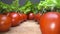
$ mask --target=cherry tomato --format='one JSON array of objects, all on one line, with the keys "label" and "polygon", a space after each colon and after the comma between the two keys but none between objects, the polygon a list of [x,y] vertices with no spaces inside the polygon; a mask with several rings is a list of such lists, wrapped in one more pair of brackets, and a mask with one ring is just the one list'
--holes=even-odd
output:
[{"label": "cherry tomato", "polygon": [[21,18],[19,14],[20,13],[12,12],[11,12],[7,15],[10,16],[12,19],[12,25],[13,27],[19,25],[21,22]]},{"label": "cherry tomato", "polygon": [[41,16],[40,21],[40,25],[42,33],[43,34],[59,34],[60,31],[59,30],[60,24],[59,26],[60,22],[60,16],[58,12],[47,12],[49,13],[45,13],[45,14]]},{"label": "cherry tomato", "polygon": [[26,14],[22,14],[23,18],[23,21],[26,21],[27,19],[27,15]]},{"label": "cherry tomato", "polygon": [[23,14],[19,13],[21,20],[22,23],[23,21]]},{"label": "cherry tomato", "polygon": [[0,15],[0,32],[5,32],[9,30],[11,26],[11,18],[6,15]]},{"label": "cherry tomato", "polygon": [[28,16],[29,21],[30,20],[33,20],[35,16],[33,13],[30,13]]},{"label": "cherry tomato", "polygon": [[35,15],[35,20],[39,22],[41,15],[40,13],[39,13]]}]

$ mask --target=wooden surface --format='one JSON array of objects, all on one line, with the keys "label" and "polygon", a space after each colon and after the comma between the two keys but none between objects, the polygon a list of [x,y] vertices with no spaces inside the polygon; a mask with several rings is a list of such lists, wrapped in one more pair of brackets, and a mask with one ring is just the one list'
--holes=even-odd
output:
[{"label": "wooden surface", "polygon": [[32,21],[33,20],[29,20],[25,22],[24,22],[18,26],[16,27],[11,27],[10,31],[4,33],[0,33],[1,34],[41,34],[40,28],[38,22]]}]

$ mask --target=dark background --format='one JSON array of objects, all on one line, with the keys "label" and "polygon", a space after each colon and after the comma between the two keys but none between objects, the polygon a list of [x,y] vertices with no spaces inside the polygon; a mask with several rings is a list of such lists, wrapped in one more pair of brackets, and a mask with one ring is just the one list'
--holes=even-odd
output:
[{"label": "dark background", "polygon": [[[11,4],[13,0],[0,0],[1,1],[8,4]],[[31,2],[35,4],[35,3],[39,3],[41,1],[39,0],[30,0]],[[19,3],[21,5],[25,5],[23,4],[27,1],[25,0],[20,0]]]}]

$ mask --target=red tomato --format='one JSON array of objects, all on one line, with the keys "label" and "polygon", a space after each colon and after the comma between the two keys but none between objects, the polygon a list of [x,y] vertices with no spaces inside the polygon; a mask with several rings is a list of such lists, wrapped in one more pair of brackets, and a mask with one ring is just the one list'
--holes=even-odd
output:
[{"label": "red tomato", "polygon": [[11,26],[11,18],[6,15],[0,15],[0,32],[4,32],[9,30]]},{"label": "red tomato", "polygon": [[22,14],[23,18],[23,21],[27,20],[27,15],[26,14]]},{"label": "red tomato", "polygon": [[60,30],[59,32],[59,28],[60,24],[59,26],[60,22],[60,16],[58,12],[49,12],[41,16],[40,21],[40,25],[42,33],[43,34],[59,34]]},{"label": "red tomato", "polygon": [[21,22],[23,22],[23,14],[19,13],[19,14],[21,18]]},{"label": "red tomato", "polygon": [[40,13],[39,13],[35,15],[35,20],[39,22],[41,15]]},{"label": "red tomato", "polygon": [[19,14],[20,13],[12,12],[7,15],[10,16],[12,19],[12,25],[13,27],[19,25],[21,22],[21,18]]},{"label": "red tomato", "polygon": [[30,13],[28,16],[29,21],[30,20],[33,20],[35,16],[33,13]]}]

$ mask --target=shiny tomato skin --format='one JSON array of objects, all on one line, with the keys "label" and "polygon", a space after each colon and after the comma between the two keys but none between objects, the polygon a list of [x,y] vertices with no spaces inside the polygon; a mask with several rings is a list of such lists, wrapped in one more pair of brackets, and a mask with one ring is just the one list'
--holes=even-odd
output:
[{"label": "shiny tomato skin", "polygon": [[60,33],[59,29],[60,25],[59,26],[60,22],[60,16],[58,12],[47,12],[49,13],[45,13],[45,14],[41,16],[40,21],[40,25],[42,33],[43,34],[60,34],[59,31]]},{"label": "shiny tomato skin", "polygon": [[8,12],[8,17],[9,15],[12,19],[12,23],[11,21],[12,24],[12,27],[14,27],[20,24],[21,22],[21,18],[19,14],[20,13],[14,12],[10,12],[9,14]]},{"label": "shiny tomato skin", "polygon": [[11,18],[6,15],[0,15],[0,32],[5,32],[9,30],[11,26]]},{"label": "shiny tomato skin", "polygon": [[35,14],[31,13],[29,13],[28,18],[29,20],[33,20],[35,16]]},{"label": "shiny tomato skin", "polygon": [[35,19],[38,23],[39,22],[41,15],[40,13],[39,13],[35,15]]}]

